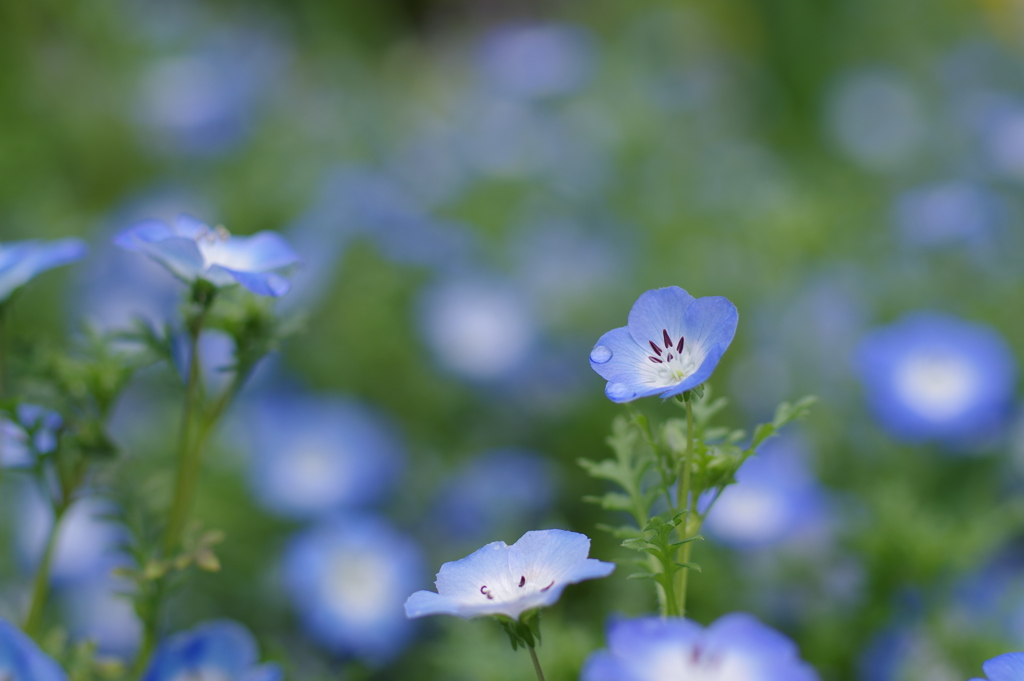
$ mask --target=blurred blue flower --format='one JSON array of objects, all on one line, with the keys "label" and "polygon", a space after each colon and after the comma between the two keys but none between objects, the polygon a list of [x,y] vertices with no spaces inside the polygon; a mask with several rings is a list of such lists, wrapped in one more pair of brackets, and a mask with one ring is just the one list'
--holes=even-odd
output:
[{"label": "blurred blue flower", "polygon": [[745,462],[736,474],[737,483],[726,488],[707,516],[705,528],[717,540],[738,549],[753,549],[772,546],[803,537],[827,523],[828,513],[827,497],[808,467],[806,446],[802,439],[789,434],[766,441],[759,447],[756,455]]},{"label": "blurred blue flower", "polygon": [[594,46],[591,36],[581,27],[565,24],[505,26],[486,36],[480,48],[479,65],[483,82],[503,94],[527,100],[571,93],[585,84],[593,68]]},{"label": "blurred blue flower", "polygon": [[608,381],[604,392],[614,402],[622,403],[657,394],[664,398],[680,394],[699,385],[709,378],[734,337],[739,316],[734,305],[724,297],[707,297],[696,299],[679,287],[673,286],[644,292],[633,306],[628,316],[628,326],[615,329],[603,335],[590,353],[591,368]]},{"label": "blurred blue flower", "polygon": [[250,632],[238,623],[226,619],[202,624],[188,631],[171,636],[159,645],[141,681],[175,681],[179,679],[216,679],[226,681],[281,681],[283,674],[275,664],[259,665],[257,644]]},{"label": "blurred blue flower", "polygon": [[68,585],[59,592],[62,618],[72,639],[78,641],[93,641],[100,653],[126,659],[135,654],[142,636],[142,625],[128,596],[134,586],[127,580],[104,573]]},{"label": "blurred blue flower", "polygon": [[424,291],[421,300],[420,326],[427,344],[444,367],[469,379],[483,381],[505,378],[525,364],[534,348],[538,331],[536,320],[528,303],[517,289],[499,281],[482,277],[459,277],[440,281]]},{"label": "blurred blue flower", "polygon": [[0,416],[0,468],[31,467],[36,461],[36,455],[49,453],[57,447],[58,431],[64,423],[59,413],[43,407],[27,403],[21,403],[15,408],[14,419]]},{"label": "blurred blue flower", "polygon": [[859,678],[863,681],[957,681],[963,677],[958,675],[942,647],[920,627],[905,624],[891,627],[878,634],[873,638],[859,661]]},{"label": "blurred blue flower", "polygon": [[[987,681],[1018,681],[1024,677],[1024,652],[1002,654],[987,661],[982,665]],[[972,679],[972,681],[986,681],[981,679]]]},{"label": "blurred blue flower", "polygon": [[949,181],[922,186],[905,193],[897,200],[894,211],[896,224],[905,241],[911,245],[927,247],[939,247],[963,245],[981,247],[988,245],[996,234],[1001,222],[1006,215],[1007,207],[998,195],[981,185],[965,181]]},{"label": "blurred blue flower", "polygon": [[295,536],[288,546],[284,557],[283,576],[292,601],[306,630],[323,645],[339,653],[353,655],[371,664],[380,664],[388,661],[401,651],[411,636],[412,628],[402,612],[403,596],[421,582],[424,566],[420,548],[412,539],[399,532],[383,519],[362,516],[336,518],[319,524]]},{"label": "blurred blue flower", "polygon": [[590,539],[582,534],[560,530],[527,531],[512,547],[501,541],[489,543],[464,559],[443,564],[437,576],[436,584],[437,592],[419,591],[411,595],[405,603],[405,611],[409,618],[446,614],[467,618],[489,615],[503,615],[516,620],[525,612],[552,605],[557,602],[566,586],[587,580],[609,576],[614,570],[616,565],[589,558]]},{"label": "blurred blue flower", "polygon": [[895,437],[910,442],[937,440],[956,446],[969,445],[992,438],[1005,423],[1012,408],[1017,369],[1013,354],[1005,340],[993,328],[941,313],[913,312],[889,326],[870,331],[861,341],[856,351],[856,363],[868,402],[877,420]]},{"label": "blurred blue flower", "polygon": [[85,242],[77,238],[67,238],[51,241],[30,240],[0,243],[0,304],[7,300],[13,292],[44,271],[75,262],[86,256],[87,248]]},{"label": "blurred blue flower", "polygon": [[250,132],[259,100],[270,88],[287,61],[286,50],[265,35],[253,30],[229,30],[216,33],[199,49],[162,58],[151,63],[143,72],[136,103],[136,117],[147,133],[146,141],[153,142],[164,151],[174,154],[209,156],[224,153],[243,141]]},{"label": "blurred blue flower", "polygon": [[926,122],[922,104],[906,79],[896,72],[888,69],[866,69],[847,74],[836,85],[827,104],[826,121],[833,139],[850,158],[868,170],[887,171],[906,163],[921,146],[926,134]]},{"label": "blurred blue flower", "polygon": [[506,534],[516,534],[538,521],[551,505],[555,490],[552,466],[549,460],[533,452],[515,449],[500,449],[484,453],[463,465],[439,490],[436,514],[437,523],[446,533],[468,540],[478,540],[482,537]]},{"label": "blurred blue flower", "polygon": [[251,236],[233,236],[223,227],[213,228],[186,214],[180,214],[173,224],[157,220],[149,220],[138,223],[116,236],[115,243],[126,250],[142,253],[159,262],[184,281],[190,283],[202,279],[220,287],[239,284],[259,295],[280,297],[289,291],[289,281],[279,272],[298,263],[299,258],[283,238],[275,232],[264,231]]},{"label": "blurred blue flower", "polygon": [[0,619],[0,678],[10,681],[67,681],[67,675],[55,661],[41,650],[35,642],[15,626],[3,619]]},{"label": "blurred blue flower", "polygon": [[664,619],[653,617],[613,620],[608,627],[608,649],[595,652],[587,660],[581,673],[581,681],[664,681],[670,679],[702,679],[756,681],[816,681],[818,676],[814,669],[801,660],[797,647],[790,639],[745,613],[732,613],[722,617],[706,628],[690,620],[675,618]]},{"label": "blurred blue flower", "polygon": [[253,454],[250,470],[251,485],[259,502],[269,510],[288,517],[314,518],[330,512],[372,503],[379,500],[392,486],[401,469],[404,457],[402,444],[385,418],[367,407],[349,399],[274,392],[254,401],[240,414]]},{"label": "blurred blue flower", "polygon": [[1005,95],[988,95],[975,105],[978,110],[974,123],[981,138],[980,142],[987,164],[1000,175],[1020,181],[1024,179],[1024,104],[1018,98]]},{"label": "blurred blue flower", "polygon": [[[107,517],[116,510],[110,501],[96,497],[85,497],[73,503],[62,518],[51,568],[51,580],[56,584],[67,584],[105,574],[125,560],[121,548],[126,538],[124,528]],[[42,556],[53,522],[53,509],[35,484],[27,483],[22,486],[16,533],[17,544],[22,560],[28,569],[34,570]]]}]

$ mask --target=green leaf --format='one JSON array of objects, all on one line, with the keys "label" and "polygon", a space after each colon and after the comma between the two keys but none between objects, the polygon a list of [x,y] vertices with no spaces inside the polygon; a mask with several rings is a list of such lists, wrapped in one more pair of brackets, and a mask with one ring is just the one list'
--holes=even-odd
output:
[{"label": "green leaf", "polygon": [[600,497],[594,496],[587,496],[583,497],[584,502],[593,503],[599,505],[606,510],[614,510],[629,511],[633,510],[634,506],[632,499],[627,495],[614,492],[610,492]]},{"label": "green leaf", "polygon": [[656,575],[649,573],[634,573],[627,576],[627,579],[655,579]]},{"label": "green leaf", "polygon": [[605,524],[597,524],[596,528],[607,532],[618,538],[634,538],[642,536],[641,530],[635,527],[627,525],[618,526],[618,527]]},{"label": "green leaf", "polygon": [[674,562],[678,567],[697,571],[697,572],[701,572],[701,568],[699,564],[690,562],[691,563],[686,563]]},{"label": "green leaf", "polygon": [[691,542],[704,540],[703,536],[698,534],[672,543],[668,545],[672,547],[677,547]]},{"label": "green leaf", "polygon": [[651,545],[644,539],[638,538],[625,539],[620,545],[624,547],[636,550],[645,550]]}]

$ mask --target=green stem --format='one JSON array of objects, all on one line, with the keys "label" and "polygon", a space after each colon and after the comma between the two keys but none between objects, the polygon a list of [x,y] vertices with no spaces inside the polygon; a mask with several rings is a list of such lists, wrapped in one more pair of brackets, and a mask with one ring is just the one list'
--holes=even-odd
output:
[{"label": "green stem", "polygon": [[38,638],[38,632],[45,610],[49,592],[50,571],[57,540],[60,524],[67,507],[63,502],[55,508],[55,517],[47,539],[42,559],[35,575],[30,606],[23,628],[26,633],[34,638]]},{"label": "green stem", "polygon": [[534,646],[528,644],[528,648],[530,653],[534,668],[538,681],[546,681],[537,655]]},{"label": "green stem", "polygon": [[[693,447],[693,418],[691,402],[686,399],[687,428],[686,445],[683,471],[679,478],[678,503],[683,506],[684,515],[683,521],[677,529],[681,541],[688,538],[692,504],[690,497],[691,476]],[[689,568],[683,568],[678,572],[677,595],[679,616],[685,618]],[[689,564],[692,546],[692,542],[686,542],[680,549],[680,562]]]}]

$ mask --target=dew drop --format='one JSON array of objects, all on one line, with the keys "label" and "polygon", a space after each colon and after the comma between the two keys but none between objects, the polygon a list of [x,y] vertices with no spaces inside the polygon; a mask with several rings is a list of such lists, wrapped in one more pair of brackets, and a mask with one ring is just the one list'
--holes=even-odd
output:
[{"label": "dew drop", "polygon": [[608,383],[605,390],[606,395],[611,399],[616,400],[626,399],[633,396],[634,392],[628,385],[621,383]]},{"label": "dew drop", "polygon": [[612,358],[612,350],[606,346],[599,345],[594,348],[590,354],[590,360],[595,363],[600,364],[606,363]]}]

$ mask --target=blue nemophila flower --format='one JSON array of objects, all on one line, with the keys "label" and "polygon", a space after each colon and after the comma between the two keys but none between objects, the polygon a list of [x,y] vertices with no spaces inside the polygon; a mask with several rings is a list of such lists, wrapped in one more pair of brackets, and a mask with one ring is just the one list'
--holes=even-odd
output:
[{"label": "blue nemophila flower", "polygon": [[223,227],[212,227],[186,214],[180,214],[172,224],[157,220],[142,221],[124,231],[115,238],[115,244],[128,250],[145,254],[159,262],[184,281],[190,283],[202,279],[220,287],[239,284],[259,295],[279,297],[287,293],[291,284],[280,272],[300,262],[299,258],[285,240],[278,233],[266,231],[250,236],[233,236]]},{"label": "blue nemophila flower", "polygon": [[321,397],[283,393],[269,395],[246,410],[242,418],[252,443],[251,483],[259,502],[271,511],[290,517],[310,518],[378,501],[392,485],[401,469],[404,456],[403,448],[390,423],[378,413],[355,401],[336,397]]},{"label": "blue nemophila flower", "polygon": [[406,615],[411,618],[440,614],[447,614],[467,618],[489,615],[501,615],[517,620],[526,612],[555,604],[567,585],[610,575],[616,569],[614,564],[589,558],[590,539],[582,534],[560,530],[527,531],[512,547],[501,541],[489,543],[464,559],[443,564],[435,581],[437,592],[419,591],[409,597],[405,605]]},{"label": "blue nemophila flower", "polygon": [[608,628],[608,649],[594,652],[585,664],[581,674],[581,681],[758,681],[817,681],[818,675],[809,665],[801,660],[796,645],[788,638],[747,614],[734,613],[722,617],[706,628],[690,620],[675,618],[666,619],[651,617],[613,621]]},{"label": "blue nemophila flower", "polygon": [[352,655],[372,664],[383,664],[398,654],[410,638],[412,627],[402,611],[403,596],[421,582],[424,568],[421,550],[415,541],[398,531],[381,518],[363,517],[340,517],[323,522],[299,534],[288,545],[284,558],[283,573],[285,584],[305,629],[324,646],[338,653]]},{"label": "blue nemophila flower", "polygon": [[1005,340],[991,327],[939,313],[914,312],[890,325],[870,332],[860,342],[856,355],[856,362],[872,411],[881,424],[896,437],[911,442],[934,440],[963,443],[990,435],[1004,424],[1012,407],[1017,369],[1013,354]]},{"label": "blue nemophila flower", "polygon": [[6,301],[13,292],[44,271],[80,260],[87,253],[87,246],[83,240],[75,238],[68,238],[48,242],[35,240],[0,243],[0,303]]},{"label": "blue nemophila flower", "polygon": [[42,651],[35,642],[14,625],[0,618],[0,679],[7,681],[67,681],[67,675],[56,662]]},{"label": "blue nemophila flower", "polygon": [[134,655],[142,637],[142,623],[134,609],[133,602],[125,596],[133,591],[135,585],[125,578],[112,575],[109,571],[103,571],[83,581],[77,581],[59,590],[61,621],[67,628],[71,641],[92,641],[100,654],[127,659]]},{"label": "blue nemophila flower", "polygon": [[1017,652],[1000,655],[985,662],[982,667],[987,679],[972,679],[972,681],[1018,681],[1024,677],[1024,653]]},{"label": "blue nemophila flower", "polygon": [[171,636],[158,647],[141,681],[177,681],[181,679],[216,679],[220,681],[280,681],[283,677],[281,670],[274,664],[260,665],[257,645],[251,633],[240,624],[226,619],[202,624],[188,631]]},{"label": "blue nemophila flower", "polygon": [[707,297],[696,299],[679,287],[672,286],[648,291],[641,295],[630,311],[627,326],[614,329],[601,337],[590,354],[591,368],[608,381],[605,392],[612,401],[620,403],[655,395],[665,398],[680,394],[699,385],[709,378],[736,333],[738,314],[734,305],[724,297]]}]

